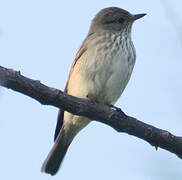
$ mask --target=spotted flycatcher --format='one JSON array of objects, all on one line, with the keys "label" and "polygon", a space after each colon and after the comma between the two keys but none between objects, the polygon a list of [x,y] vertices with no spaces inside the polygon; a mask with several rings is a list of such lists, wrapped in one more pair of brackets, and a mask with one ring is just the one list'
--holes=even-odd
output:
[{"label": "spotted flycatcher", "polygon": [[[136,56],[134,46],[131,39],[131,29],[134,21],[144,16],[145,14],[132,15],[128,11],[115,7],[110,7],[102,10],[96,15],[92,21],[88,34],[86,38],[77,53],[74,61],[72,65],[65,89],[65,92],[73,96],[81,98],[89,98],[103,104],[114,105],[117,100],[121,95],[129,80],[134,67]],[[59,111],[57,125],[55,133],[55,142],[53,147],[42,166],[42,171],[49,174],[54,175],[56,174],[66,153],[68,148],[76,134],[90,122],[89,118],[74,115],[60,109]]]}]

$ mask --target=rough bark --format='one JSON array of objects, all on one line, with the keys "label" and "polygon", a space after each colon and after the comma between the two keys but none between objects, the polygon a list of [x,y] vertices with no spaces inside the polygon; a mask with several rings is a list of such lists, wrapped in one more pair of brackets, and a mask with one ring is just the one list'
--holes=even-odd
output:
[{"label": "rough bark", "polygon": [[182,137],[175,136],[169,132],[165,130],[160,129],[148,124],[142,122],[133,117],[127,115],[120,109],[116,107],[111,107],[101,104],[92,101],[87,99],[82,99],[75,97],[69,95],[57,89],[49,87],[43,84],[39,81],[30,79],[26,77],[22,76],[20,72],[5,68],[0,66],[0,85],[31,97],[39,102],[44,105],[51,105],[62,109],[70,112],[77,115],[85,116],[89,118],[106,124],[115,129],[116,131],[130,134],[146,141],[157,148],[158,147],[169,151],[175,154],[182,159]]}]

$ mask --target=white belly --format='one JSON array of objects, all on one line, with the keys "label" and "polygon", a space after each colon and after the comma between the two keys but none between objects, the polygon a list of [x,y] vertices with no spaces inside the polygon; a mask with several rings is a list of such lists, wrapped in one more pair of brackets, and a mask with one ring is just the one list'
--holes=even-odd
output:
[{"label": "white belly", "polygon": [[[130,78],[135,62],[135,50],[131,40],[128,42],[130,47],[131,47],[129,51],[124,51],[123,52],[123,47],[121,47],[117,50],[117,52],[115,47],[111,47],[113,48],[106,50],[108,51],[104,54],[98,52],[97,50],[96,54],[95,52],[96,56],[94,59],[95,63],[92,64],[93,68],[92,73],[87,73],[87,81],[89,81],[88,86],[89,84],[88,89],[89,95],[97,100],[102,103],[114,104],[121,95],[125,88]],[[126,47],[124,47],[124,48],[128,48],[128,46]]]},{"label": "white belly", "polygon": [[105,101],[108,101],[108,103],[113,104],[114,104],[121,95],[125,88],[130,78],[133,68],[134,64],[131,66],[129,66],[128,61],[127,59],[122,59],[121,56],[117,56],[112,60],[116,62],[112,64],[111,70],[112,72],[108,80],[106,80],[106,82],[105,86],[103,90],[103,94],[105,95]]}]

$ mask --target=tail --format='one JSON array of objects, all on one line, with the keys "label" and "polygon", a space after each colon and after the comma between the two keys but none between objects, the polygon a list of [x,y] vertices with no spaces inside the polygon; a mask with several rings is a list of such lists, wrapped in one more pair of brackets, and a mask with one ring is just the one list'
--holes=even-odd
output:
[{"label": "tail", "polygon": [[56,139],[53,147],[47,157],[42,166],[41,171],[52,175],[55,175],[59,169],[66,153],[68,149],[68,148],[71,143],[73,139],[76,134],[71,133],[69,132],[73,130],[69,128],[65,132],[64,126],[63,126]]}]

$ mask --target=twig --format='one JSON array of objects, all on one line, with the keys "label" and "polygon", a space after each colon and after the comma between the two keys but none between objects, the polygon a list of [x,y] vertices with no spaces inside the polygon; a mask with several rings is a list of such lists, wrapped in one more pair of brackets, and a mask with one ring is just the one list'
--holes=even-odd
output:
[{"label": "twig", "polygon": [[85,116],[89,118],[106,124],[113,128],[119,132],[124,132],[142,139],[149,143],[153,146],[162,148],[171,152],[175,154],[182,159],[182,137],[178,137],[173,135],[167,131],[163,130],[142,122],[134,118],[127,115],[121,110],[118,108],[111,107],[93,102],[87,99],[82,99],[75,97],[69,95],[57,89],[49,87],[43,84],[38,81],[30,79],[26,77],[22,76],[20,72],[5,68],[0,66],[0,85],[2,86],[24,94],[31,97],[39,102],[44,105],[51,105],[62,109],[70,112],[76,115]]}]

